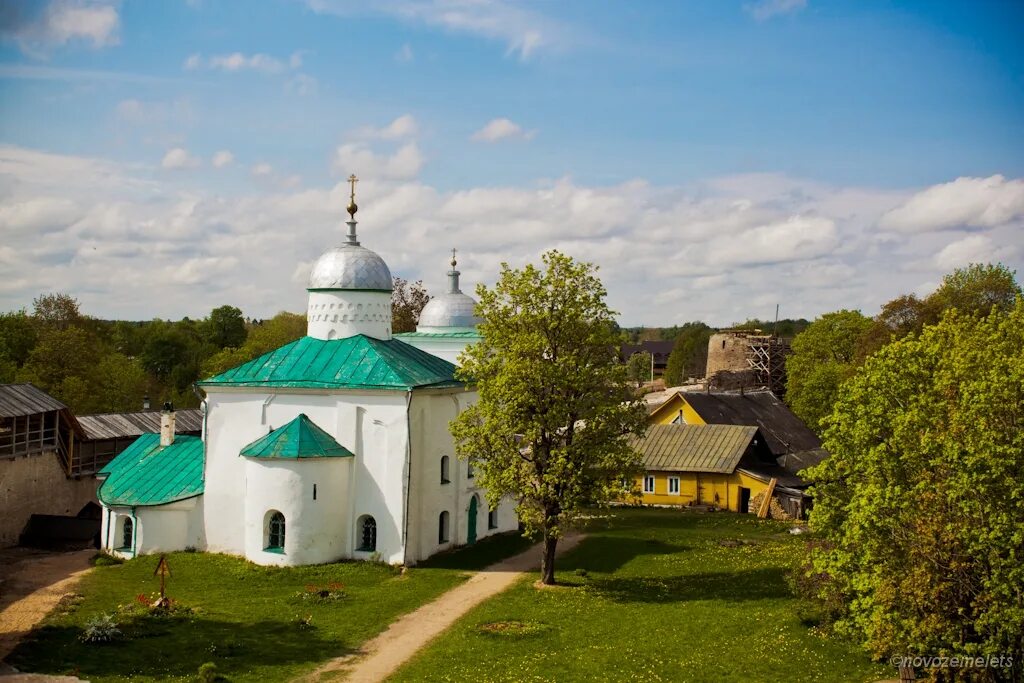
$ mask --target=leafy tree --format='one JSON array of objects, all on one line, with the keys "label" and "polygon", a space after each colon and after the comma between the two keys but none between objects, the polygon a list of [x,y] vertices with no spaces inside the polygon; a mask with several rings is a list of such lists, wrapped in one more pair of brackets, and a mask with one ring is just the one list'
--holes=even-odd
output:
[{"label": "leafy tree", "polygon": [[147,394],[149,381],[145,371],[139,362],[117,352],[106,354],[99,362],[94,373],[95,394],[98,398],[100,405],[96,410],[103,412],[124,412],[141,410],[144,396]]},{"label": "leafy tree", "polygon": [[957,269],[945,276],[939,288],[925,300],[925,306],[928,316],[928,323],[937,322],[943,312],[950,309],[956,309],[960,312],[979,317],[987,316],[993,307],[1010,308],[1022,290],[1015,280],[1015,273],[1001,264],[983,264],[975,263],[963,268]]},{"label": "leafy tree", "polygon": [[175,368],[183,364],[188,360],[189,352],[188,338],[171,324],[161,322],[154,324],[154,329],[149,335],[142,353],[142,362],[145,369],[160,380],[168,380]]},{"label": "leafy tree", "polygon": [[792,354],[787,360],[787,401],[794,412],[815,431],[820,431],[822,419],[829,414],[837,398],[841,382],[853,374],[859,364],[857,353],[862,338],[872,326],[872,320],[857,311],[842,310],[823,315],[810,324],[807,329],[797,335],[792,344]]},{"label": "leafy tree", "polygon": [[307,321],[304,315],[280,312],[273,318],[253,327],[245,343],[238,349],[225,349],[206,359],[199,374],[203,377],[210,377],[242,364],[259,356],[305,336],[307,329]]},{"label": "leafy tree", "polygon": [[19,367],[25,363],[37,341],[38,335],[32,319],[23,311],[0,314],[0,360],[8,361],[15,367]]},{"label": "leafy tree", "polygon": [[506,496],[513,496],[526,533],[543,537],[542,582],[554,584],[554,556],[559,536],[582,508],[606,500],[621,492],[622,477],[639,469],[639,457],[627,442],[626,435],[642,433],[646,416],[642,405],[631,399],[624,365],[617,362],[613,349],[617,340],[612,315],[604,300],[606,292],[592,265],[579,263],[555,250],[543,255],[544,270],[531,265],[516,271],[504,264],[494,289],[478,286],[482,341],[468,348],[460,358],[459,378],[476,383],[480,400],[458,416],[451,426],[459,457],[474,462],[492,507]]},{"label": "leafy tree", "polygon": [[92,374],[101,356],[101,344],[94,334],[79,327],[72,326],[62,330],[56,328],[44,330],[39,336],[39,340],[19,373],[19,381],[31,382],[45,391],[57,394],[62,383],[70,377],[84,378]]},{"label": "leafy tree", "polygon": [[626,364],[627,378],[639,387],[647,381],[651,380],[652,360],[651,354],[645,351],[641,351],[631,355]]},{"label": "leafy tree", "polygon": [[210,315],[205,324],[205,336],[207,340],[219,349],[240,347],[244,342],[247,336],[246,326],[241,310],[233,306],[225,305],[212,310]]},{"label": "leafy tree", "polygon": [[421,280],[411,283],[401,277],[393,277],[392,308],[392,329],[393,333],[415,332],[421,311],[431,298],[424,287]]},{"label": "leafy tree", "polygon": [[81,323],[82,317],[79,308],[79,302],[68,294],[59,293],[41,295],[33,300],[33,316],[42,326],[60,329],[64,329],[71,325]]},{"label": "leafy tree", "polygon": [[669,357],[664,377],[666,386],[677,386],[682,384],[683,380],[690,377],[703,377],[707,366],[708,342],[714,330],[701,321],[685,323],[681,328]]},{"label": "leafy tree", "polygon": [[1007,655],[1013,657],[1017,674],[1005,671],[1005,680],[1016,680],[1024,653],[1024,562],[1024,428],[1024,298],[1008,309],[997,309],[984,319],[949,311],[937,325],[925,327],[921,335],[895,341],[874,354],[841,389],[833,414],[826,421],[825,445],[832,456],[808,472],[816,501],[809,520],[818,540],[810,555],[816,595],[838,607],[836,629],[857,638],[876,656],[928,653],[951,656]]}]

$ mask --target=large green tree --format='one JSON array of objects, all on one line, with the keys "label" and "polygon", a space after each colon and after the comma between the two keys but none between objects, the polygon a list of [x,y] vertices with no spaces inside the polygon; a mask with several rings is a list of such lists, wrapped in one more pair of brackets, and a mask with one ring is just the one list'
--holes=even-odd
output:
[{"label": "large green tree", "polygon": [[627,378],[638,387],[642,386],[646,382],[653,380],[652,373],[652,355],[644,350],[631,355],[626,362]]},{"label": "large green tree", "polygon": [[709,340],[714,330],[703,322],[696,321],[686,323],[681,327],[668,360],[664,378],[667,386],[678,386],[686,379],[690,377],[703,377],[706,370]]},{"label": "large green tree", "polygon": [[205,338],[218,349],[229,348],[236,348],[242,345],[246,339],[247,333],[243,316],[241,310],[234,306],[224,305],[212,310],[204,325]]},{"label": "large green tree", "polygon": [[872,326],[872,320],[857,311],[842,310],[823,315],[814,321],[792,341],[792,354],[787,360],[787,401],[794,412],[814,430],[820,432],[822,419],[829,414],[838,396],[839,384],[853,374],[859,364],[857,352],[862,338]]},{"label": "large green tree", "polygon": [[638,470],[638,455],[629,445],[626,435],[642,433],[646,421],[644,407],[633,399],[626,380],[626,368],[614,358],[617,336],[605,298],[606,292],[592,265],[577,262],[555,250],[543,255],[543,269],[530,265],[519,271],[504,264],[495,288],[478,287],[481,341],[467,349],[460,358],[459,377],[476,384],[480,400],[459,415],[452,425],[458,456],[474,463],[493,507],[505,496],[514,497],[526,533],[543,538],[541,581],[554,584],[554,558],[558,540],[581,508],[611,499],[621,491],[622,477]]},{"label": "large green tree", "polygon": [[281,312],[272,318],[254,326],[242,347],[225,349],[204,360],[200,374],[203,378],[210,377],[254,359],[265,353],[276,349],[304,336],[307,330],[307,321],[305,315]]},{"label": "large green tree", "polygon": [[[931,654],[952,656],[1007,655],[1014,657],[1017,671],[983,670],[984,680],[1019,680],[1024,650],[1024,369],[1024,300],[1019,298],[1009,310],[1001,308],[981,320],[965,313],[948,312],[937,325],[925,327],[922,334],[893,342],[874,354],[841,389],[833,414],[826,419],[825,445],[832,456],[808,472],[816,502],[809,522],[818,539],[811,556],[818,596],[838,607],[838,630],[858,637],[875,656]],[[970,671],[934,671],[941,678],[973,675]]]}]

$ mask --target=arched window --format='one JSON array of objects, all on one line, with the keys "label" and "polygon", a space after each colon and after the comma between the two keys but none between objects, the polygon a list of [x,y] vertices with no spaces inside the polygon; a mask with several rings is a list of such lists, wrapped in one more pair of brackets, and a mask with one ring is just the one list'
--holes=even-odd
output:
[{"label": "arched window", "polygon": [[131,518],[126,517],[124,521],[122,533],[122,549],[131,549],[133,546],[133,538],[134,526]]},{"label": "arched window", "polygon": [[474,468],[472,462],[467,461],[467,479],[472,479],[475,477],[475,473]]},{"label": "arched window", "polygon": [[356,550],[372,552],[376,550],[377,530],[375,519],[371,516],[368,515],[361,517],[358,525],[360,546]]},{"label": "arched window", "polygon": [[442,511],[439,516],[439,525],[438,542],[441,544],[449,542],[449,513],[446,511]]},{"label": "arched window", "polygon": [[449,470],[450,465],[450,461],[449,456],[445,455],[441,458],[440,484],[445,484],[450,483]]},{"label": "arched window", "polygon": [[267,530],[267,539],[266,550],[284,551],[285,543],[285,517],[280,511],[274,511],[270,514]]},{"label": "arched window", "polygon": [[498,512],[496,508],[489,510],[488,515],[488,529],[493,530],[498,528]]}]

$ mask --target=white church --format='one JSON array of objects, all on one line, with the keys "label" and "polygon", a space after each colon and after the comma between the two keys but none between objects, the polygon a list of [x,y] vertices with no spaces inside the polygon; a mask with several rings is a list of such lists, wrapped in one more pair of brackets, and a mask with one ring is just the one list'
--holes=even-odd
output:
[{"label": "white church", "polygon": [[307,336],[198,384],[206,392],[202,437],[174,435],[172,408],[163,412],[161,434],[144,434],[102,470],[98,497],[103,506],[102,543],[106,550],[121,557],[191,548],[240,555],[260,565],[305,565],[345,559],[372,559],[410,566],[440,551],[518,527],[515,505],[510,499],[489,510],[485,493],[477,484],[470,464],[456,458],[448,423],[478,398],[474,389],[454,377],[457,354],[478,339],[473,299],[460,291],[454,253],[447,292],[432,299],[423,310],[416,332],[392,336],[391,319],[392,276],[383,258],[357,241],[353,190],[347,242],[322,254],[312,267],[308,285]]}]

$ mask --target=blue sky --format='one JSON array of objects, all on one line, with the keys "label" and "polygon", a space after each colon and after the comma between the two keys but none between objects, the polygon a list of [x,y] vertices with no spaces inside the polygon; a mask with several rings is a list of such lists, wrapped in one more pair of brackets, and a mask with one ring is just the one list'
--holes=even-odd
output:
[{"label": "blue sky", "polygon": [[[829,2],[806,0],[611,3],[478,0],[99,2],[49,0],[8,4],[0,12],[0,233],[0,269],[12,271],[0,288],[0,309],[19,308],[41,291],[69,290],[95,315],[139,318],[197,316],[224,302],[259,316],[303,308],[303,268],[341,234],[342,179],[353,171],[362,177],[361,234],[400,275],[442,287],[445,249],[462,248],[464,281],[490,283],[502,259],[519,266],[552,246],[597,263],[624,324],[670,324],[700,318],[719,325],[775,311],[809,317],[845,306],[875,313],[879,304],[905,291],[927,292],[952,268],[973,260],[1000,260],[1018,269],[1024,257],[1024,53],[1014,35],[1024,21],[1024,5],[1014,2]],[[142,301],[134,291],[155,276],[170,286]]]}]

